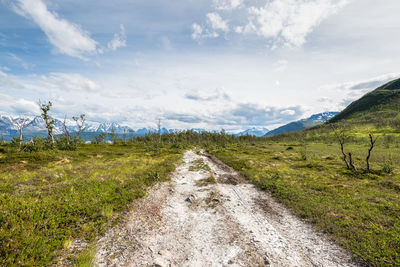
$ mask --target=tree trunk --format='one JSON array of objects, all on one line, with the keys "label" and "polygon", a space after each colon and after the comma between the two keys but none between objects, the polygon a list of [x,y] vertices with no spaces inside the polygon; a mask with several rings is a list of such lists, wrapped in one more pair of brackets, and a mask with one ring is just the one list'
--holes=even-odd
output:
[{"label": "tree trunk", "polygon": [[350,165],[354,172],[355,171],[356,173],[357,170],[353,162],[352,158],[352,154],[350,152],[348,153],[349,157],[349,163]]},{"label": "tree trunk", "polygon": [[368,151],[368,154],[366,158],[366,166],[367,164],[366,172],[371,172],[370,167],[369,158],[370,160],[371,153],[374,147],[376,140],[377,139],[373,139],[372,134],[369,134],[370,142],[370,147]]},{"label": "tree trunk", "polygon": [[344,147],[342,141],[341,144],[341,151],[343,155],[343,161],[345,162],[347,169],[350,169],[350,166],[347,160],[347,157],[344,151]]}]

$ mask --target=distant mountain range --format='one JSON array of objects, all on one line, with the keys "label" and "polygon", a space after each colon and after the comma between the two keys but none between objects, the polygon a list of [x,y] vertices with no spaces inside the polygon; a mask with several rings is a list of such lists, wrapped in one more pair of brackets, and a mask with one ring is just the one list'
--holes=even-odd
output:
[{"label": "distant mountain range", "polygon": [[255,127],[248,129],[244,131],[240,132],[234,135],[238,136],[242,136],[249,135],[260,137],[263,136],[269,132],[270,130],[266,128],[258,128]]},{"label": "distant mountain range", "polygon": [[[85,126],[85,132],[111,132],[114,130],[115,133],[120,133],[129,132],[130,128],[126,126],[122,126],[116,123],[108,123],[107,122],[98,124],[88,123]],[[31,118],[26,118],[20,117],[16,119],[20,121],[24,119],[28,119],[28,122],[24,125],[23,131],[28,133],[41,132],[46,132],[46,128],[45,123],[42,117],[38,116]],[[13,124],[11,116],[0,116],[0,133],[5,134],[9,132],[17,131],[19,129]],[[62,121],[58,119],[54,119],[54,134],[62,134],[64,131],[64,126]],[[76,132],[79,128],[75,125],[67,125],[67,129],[71,132]]]},{"label": "distant mountain range", "polygon": [[[144,136],[148,134],[157,133],[159,130],[152,128],[142,128],[135,130],[127,126],[121,126],[120,124],[113,122],[95,123],[89,122],[85,124],[84,132],[86,133],[83,138],[92,138],[99,133],[109,133],[113,132],[120,135],[125,134],[132,136]],[[47,132],[44,120],[39,116],[31,118],[25,117],[19,117],[15,119],[20,122],[27,118],[28,120],[23,129],[23,135],[28,138],[35,136],[46,136]],[[17,126],[13,124],[12,118],[9,116],[0,116],[0,136],[8,140],[19,135]],[[54,119],[54,134],[58,135],[64,133],[64,126],[62,121],[58,119]],[[171,129],[163,128],[160,130],[161,134],[176,133],[182,131],[178,129]],[[78,131],[78,127],[70,122],[67,128],[72,134]],[[195,128],[191,131],[198,132],[205,132],[205,129]]]},{"label": "distant mountain range", "polygon": [[263,136],[269,137],[267,136],[273,136],[278,134],[296,131],[301,130],[315,126],[321,124],[337,115],[339,113],[337,112],[323,112],[325,113],[321,113],[315,114],[313,115],[308,118],[293,122],[287,124],[270,131]]},{"label": "distant mountain range", "polygon": [[[233,135],[240,136],[250,135],[259,137],[266,136],[270,136],[281,133],[299,130],[314,126],[323,122],[325,118],[331,119],[338,112],[327,112],[313,115],[309,118],[294,122],[288,124],[271,131],[269,129],[261,127],[253,127]],[[117,134],[126,134],[132,136],[144,136],[153,133],[157,133],[158,130],[153,128],[143,128],[133,131],[133,129],[127,126],[122,126],[118,123],[112,122],[96,123],[88,122],[85,126],[84,132],[89,134],[84,136],[92,137],[99,133],[109,133],[113,132]],[[39,116],[31,118],[18,117],[17,120],[21,121],[28,118],[28,120],[23,129],[23,135],[28,138],[35,136],[45,136],[47,133],[44,120]],[[0,116],[0,135],[6,139],[10,139],[18,135],[18,128],[14,125],[10,116]],[[54,130],[54,134],[58,135],[64,133],[64,126],[62,121],[58,119],[55,119]],[[161,128],[161,134],[176,133],[183,131],[178,129],[173,129]],[[78,127],[70,122],[67,126],[67,129],[72,133],[78,132]],[[191,131],[198,132],[204,132],[207,130],[200,128],[192,128]]]}]

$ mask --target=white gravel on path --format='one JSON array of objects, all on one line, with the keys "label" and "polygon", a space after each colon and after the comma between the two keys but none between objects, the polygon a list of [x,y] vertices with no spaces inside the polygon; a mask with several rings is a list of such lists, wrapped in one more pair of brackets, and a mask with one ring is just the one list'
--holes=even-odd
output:
[{"label": "white gravel on path", "polygon": [[[187,151],[184,156],[184,163],[176,169],[171,182],[163,183],[153,188],[145,198],[137,202],[123,223],[109,230],[97,245],[95,260],[96,266],[356,266],[349,254],[330,241],[325,235],[316,232],[314,228],[293,215],[283,206],[273,200],[270,195],[249,184],[233,170],[214,158],[203,154],[199,155],[192,151]],[[198,159],[203,160],[212,170],[189,171],[189,167]],[[217,179],[217,183],[204,186],[197,186],[195,182],[211,175]]]}]

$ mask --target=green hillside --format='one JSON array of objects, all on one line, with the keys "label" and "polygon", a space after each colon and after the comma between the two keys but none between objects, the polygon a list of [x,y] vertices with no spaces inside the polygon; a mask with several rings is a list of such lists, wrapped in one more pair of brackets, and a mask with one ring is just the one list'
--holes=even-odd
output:
[{"label": "green hillside", "polygon": [[313,126],[317,125],[318,123],[314,121],[301,120],[299,121],[292,122],[273,130],[269,132],[265,135],[265,137],[272,136],[283,133],[287,133],[300,130],[306,129]]},{"label": "green hillside", "polygon": [[394,127],[400,127],[400,79],[397,79],[386,84],[365,95],[351,104],[341,112],[330,120],[330,122],[337,122],[345,120],[355,123],[364,123],[373,124],[377,127],[387,126]]},{"label": "green hillside", "polygon": [[267,138],[271,140],[280,141],[294,141],[298,140],[324,142],[336,142],[335,132],[333,129],[345,131],[349,141],[354,142],[364,142],[370,133],[376,136],[382,137],[381,142],[400,142],[400,79],[396,79],[368,93],[359,99],[355,101],[338,114],[332,118],[327,123],[302,130],[292,132],[282,133]]}]

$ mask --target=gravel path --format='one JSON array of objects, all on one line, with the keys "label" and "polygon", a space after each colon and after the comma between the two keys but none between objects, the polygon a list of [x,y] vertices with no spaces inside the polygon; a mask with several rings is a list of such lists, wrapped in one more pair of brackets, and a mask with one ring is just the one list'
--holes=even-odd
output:
[{"label": "gravel path", "polygon": [[[95,260],[97,266],[356,266],[352,261],[350,255],[331,242],[323,235],[317,232],[310,226],[291,214],[287,209],[273,200],[267,193],[257,190],[253,185],[247,184],[245,180],[233,170],[214,157],[203,154],[199,155],[189,150],[184,156],[184,162],[175,172],[171,182],[167,182],[154,187],[145,198],[136,203],[133,209],[121,224],[113,228],[98,242]],[[217,182],[206,184],[204,179],[211,176],[215,177]],[[204,162],[203,167],[198,164]]]}]

